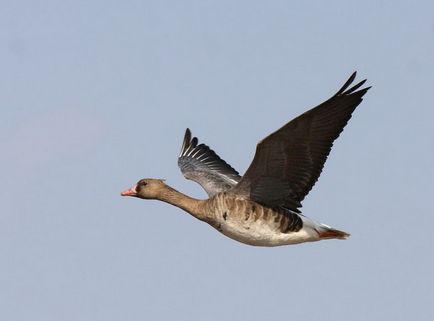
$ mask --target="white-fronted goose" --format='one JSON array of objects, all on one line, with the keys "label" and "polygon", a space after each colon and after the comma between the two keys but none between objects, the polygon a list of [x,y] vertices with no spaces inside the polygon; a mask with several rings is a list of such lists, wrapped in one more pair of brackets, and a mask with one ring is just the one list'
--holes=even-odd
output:
[{"label": "white-fronted goose", "polygon": [[120,194],[145,199],[157,199],[179,207],[198,219],[208,223],[226,236],[246,244],[258,246],[276,246],[328,239],[346,239],[350,234],[318,223],[300,214],[301,203],[317,181],[334,141],[338,137],[349,120],[353,111],[361,102],[364,95],[370,87],[359,89],[366,79],[351,87],[356,75],[355,72],[335,95],[323,103],[294,119],[261,141],[257,146],[254,158],[243,177],[206,145],[198,143],[198,139],[191,136],[190,129],[186,130],[178,164],[185,177],[200,184],[210,196],[205,200],[194,199],[175,190],[159,179],[142,179],[135,186]]}]

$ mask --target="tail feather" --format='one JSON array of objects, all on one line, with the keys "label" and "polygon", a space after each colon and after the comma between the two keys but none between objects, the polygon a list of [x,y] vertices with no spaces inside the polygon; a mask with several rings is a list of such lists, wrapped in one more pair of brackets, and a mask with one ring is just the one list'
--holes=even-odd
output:
[{"label": "tail feather", "polygon": [[325,225],[321,225],[317,230],[317,231],[319,235],[320,239],[345,239],[350,236],[350,234],[340,230],[334,229]]}]

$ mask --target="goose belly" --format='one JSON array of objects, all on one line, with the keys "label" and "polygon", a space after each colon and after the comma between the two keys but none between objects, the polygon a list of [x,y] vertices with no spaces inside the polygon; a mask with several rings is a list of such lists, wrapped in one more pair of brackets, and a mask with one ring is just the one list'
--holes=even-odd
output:
[{"label": "goose belly", "polygon": [[216,213],[216,224],[211,224],[220,232],[230,238],[243,243],[256,246],[275,246],[295,244],[320,240],[318,234],[305,217],[301,217],[303,222],[303,227],[298,231],[282,233],[280,227],[273,217],[269,219],[264,219],[259,213],[255,213],[247,219],[245,213],[238,211],[232,211],[229,209],[224,209]]}]

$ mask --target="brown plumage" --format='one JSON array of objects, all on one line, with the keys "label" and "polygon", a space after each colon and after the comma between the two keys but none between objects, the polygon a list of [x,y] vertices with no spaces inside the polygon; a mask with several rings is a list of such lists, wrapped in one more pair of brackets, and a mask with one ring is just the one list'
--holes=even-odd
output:
[{"label": "brown plumage", "polygon": [[198,139],[191,136],[191,132],[187,128],[178,162],[178,165],[186,178],[196,181],[207,191],[210,199],[198,200],[185,195],[168,186],[163,180],[153,179],[143,179],[130,189],[122,193],[123,196],[131,196],[147,199],[157,199],[179,207],[199,219],[208,223],[227,236],[247,244],[261,246],[272,246],[290,244],[333,238],[345,239],[349,234],[315,222],[300,214],[301,203],[317,181],[332,147],[334,141],[340,134],[369,87],[358,90],[365,82],[364,80],[349,88],[357,73],[354,73],[337,93],[328,100],[291,121],[275,132],[268,136],[258,144],[254,158],[243,177],[206,145],[198,143]]}]

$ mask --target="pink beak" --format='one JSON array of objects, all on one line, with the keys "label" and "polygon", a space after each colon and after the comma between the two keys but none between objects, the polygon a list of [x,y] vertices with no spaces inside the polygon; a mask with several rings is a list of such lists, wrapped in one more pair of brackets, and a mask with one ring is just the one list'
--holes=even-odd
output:
[{"label": "pink beak", "polygon": [[136,190],[136,186],[133,186],[133,187],[121,193],[121,196],[136,196],[137,194]]}]

